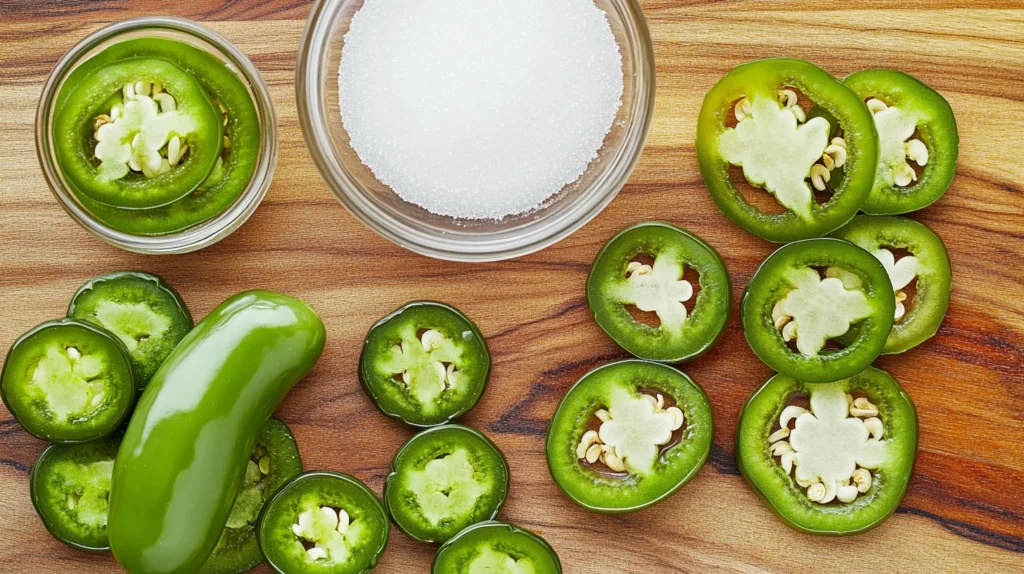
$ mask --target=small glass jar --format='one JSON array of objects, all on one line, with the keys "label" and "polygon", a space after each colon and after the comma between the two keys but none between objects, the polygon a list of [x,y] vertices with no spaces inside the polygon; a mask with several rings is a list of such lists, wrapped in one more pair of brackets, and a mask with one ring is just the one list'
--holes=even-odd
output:
[{"label": "small glass jar", "polygon": [[321,174],[341,203],[368,227],[397,244],[427,256],[458,261],[495,261],[513,258],[536,252],[570,235],[599,214],[610,203],[626,183],[641,154],[651,122],[655,93],[655,61],[651,38],[638,0],[593,0],[605,12],[622,57],[624,88],[621,105],[608,137],[584,174],[534,211],[497,220],[464,220],[434,214],[403,200],[375,177],[354,152],[342,123],[339,100],[339,68],[343,45],[352,19],[365,0],[317,0],[310,12],[298,56],[296,84],[299,119],[307,145]]},{"label": "small glass jar", "polygon": [[[82,40],[60,59],[44,85],[36,116],[36,148],[43,174],[58,202],[73,219],[91,233],[110,244],[129,251],[147,254],[174,254],[191,252],[212,245],[234,232],[254,213],[269,189],[276,165],[278,152],[278,140],[276,116],[268,89],[259,72],[252,63],[236,46],[220,35],[189,20],[165,17],[145,17],[122,21],[105,27]],[[181,231],[162,235],[140,235],[122,232],[98,220],[84,207],[71,190],[56,160],[52,130],[56,101],[65,80],[73,70],[96,54],[117,43],[139,37],[158,37],[180,41],[205,51],[233,70],[249,91],[259,116],[261,140],[258,161],[246,188],[231,205],[215,217]]]}]

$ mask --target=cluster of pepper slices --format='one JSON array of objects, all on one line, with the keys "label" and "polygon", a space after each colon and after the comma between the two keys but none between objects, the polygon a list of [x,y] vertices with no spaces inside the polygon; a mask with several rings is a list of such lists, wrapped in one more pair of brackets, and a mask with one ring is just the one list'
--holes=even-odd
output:
[{"label": "cluster of pepper slices", "polygon": [[[801,531],[829,535],[859,534],[877,525],[895,511],[909,483],[917,442],[917,422],[913,403],[894,378],[870,365],[882,354],[901,353],[934,336],[945,315],[951,288],[950,266],[943,242],[926,225],[896,215],[930,206],[948,189],[955,171],[959,145],[955,120],[946,99],[915,79],[893,70],[867,70],[840,81],[809,62],[774,58],[745,64],[728,73],[707,95],[699,117],[697,149],[701,172],[711,197],[724,214],[747,231],[774,242],[788,242],[765,261],[751,279],[740,307],[744,332],[755,354],[778,373],[751,397],[740,418],[736,455],[740,470],[757,493],[787,524]],[[711,411],[703,391],[684,374],[664,364],[689,360],[708,350],[723,333],[731,308],[731,285],[725,265],[713,248],[681,228],[653,221],[625,229],[604,245],[593,266],[587,286],[588,303],[597,323],[613,340],[638,359],[605,366],[587,375],[566,395],[549,428],[547,450],[552,476],[569,497],[586,508],[603,512],[631,512],[661,501],[685,484],[703,465],[711,445]],[[823,417],[838,396],[849,402],[830,413],[841,418],[854,415],[853,399],[879,412],[869,424],[882,442],[868,447],[885,456],[855,453],[875,474],[860,472],[861,494],[851,501],[849,482],[841,483],[847,501],[809,497],[806,481],[790,476],[795,455],[783,464],[779,455],[793,449],[778,438],[791,435],[785,410]],[[684,412],[686,424],[658,447],[657,461],[643,469],[621,464],[615,429],[607,429],[607,420],[627,411],[628,397],[669,402]],[[842,329],[817,333],[824,347],[797,346],[796,327],[780,309],[781,301],[804,281],[826,284],[836,296],[818,296],[814,313],[834,314],[852,296],[857,311]],[[609,451],[621,473],[604,464]]]}]

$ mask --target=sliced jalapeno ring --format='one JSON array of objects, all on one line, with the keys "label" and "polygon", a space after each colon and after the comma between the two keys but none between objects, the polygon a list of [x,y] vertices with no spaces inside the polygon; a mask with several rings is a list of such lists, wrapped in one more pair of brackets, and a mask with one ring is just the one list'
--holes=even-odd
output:
[{"label": "sliced jalapeno ring", "polygon": [[[647,222],[625,229],[612,238],[601,250],[592,266],[587,285],[587,301],[597,323],[620,346],[637,357],[654,361],[679,362],[696,357],[710,349],[723,333],[731,309],[731,284],[725,265],[715,250],[697,237],[671,224],[660,222]],[[634,318],[631,309],[656,314],[657,326]],[[694,299],[694,279],[698,280],[699,291]],[[697,278],[688,278],[687,273],[691,269],[697,274]]]},{"label": "sliced jalapeno ring", "polygon": [[626,360],[601,367],[587,374],[569,390],[554,415],[547,436],[546,451],[549,469],[556,483],[574,502],[587,509],[607,513],[624,513],[637,511],[666,499],[691,480],[704,465],[712,444],[712,412],[705,392],[684,373],[662,364],[635,360]]},{"label": "sliced jalapeno ring", "polygon": [[881,261],[888,274],[896,295],[895,321],[883,350],[884,354],[901,353],[915,347],[936,334],[945,316],[950,301],[951,285],[951,269],[946,249],[941,239],[933,231],[923,224],[908,218],[861,215],[832,235],[850,242],[868,251]]},{"label": "sliced jalapeno ring", "polygon": [[368,333],[360,359],[360,380],[364,389],[382,413],[416,427],[427,427],[446,423],[462,415],[477,404],[486,385],[490,367],[490,357],[485,340],[476,327],[467,317],[453,307],[434,302],[413,302],[381,320]]},{"label": "sliced jalapeno ring", "polygon": [[855,376],[826,384],[806,384],[781,374],[773,376],[748,401],[742,411],[738,427],[736,453],[738,466],[747,481],[764,501],[782,520],[795,529],[812,534],[847,535],[862,533],[878,525],[896,510],[908,487],[917,448],[917,421],[915,408],[909,397],[889,374],[874,368],[869,368]]},{"label": "sliced jalapeno ring", "polygon": [[134,376],[128,351],[114,335],[102,328],[76,319],[62,319],[41,324],[18,339],[10,349],[0,377],[0,393],[6,406],[26,431],[41,439],[56,443],[74,443],[95,440],[114,432],[129,416],[136,399]]},{"label": "sliced jalapeno ring", "polygon": [[507,497],[509,485],[509,468],[501,451],[480,432],[464,426],[447,425],[426,430],[411,438],[395,455],[384,489],[385,506],[396,525],[412,539],[422,542],[443,542],[471,524],[496,518]]},{"label": "sliced jalapeno ring", "polygon": [[39,457],[32,469],[30,484],[32,502],[48,531],[58,540],[74,548],[92,552],[101,552],[109,550],[107,531],[107,501],[109,496],[114,462],[121,438],[115,435],[101,440],[83,444],[66,445],[54,444],[46,448]]},{"label": "sliced jalapeno ring", "polygon": [[[822,236],[847,223],[863,205],[871,190],[877,165],[878,143],[872,118],[863,101],[850,89],[812,63],[793,59],[768,59],[740,65],[718,82],[705,98],[698,123],[697,152],[702,176],[716,205],[739,226],[770,241],[783,242]],[[732,179],[731,166],[739,167],[748,183],[771,194],[786,211],[780,214],[764,211],[746,200]],[[824,113],[809,118],[802,98]],[[819,203],[814,192],[831,194]]]},{"label": "sliced jalapeno ring", "polygon": [[432,569],[432,574],[468,574],[505,572],[519,574],[562,574],[561,563],[554,549],[541,537],[510,523],[495,521],[488,521],[468,527],[440,547],[435,557]]},{"label": "sliced jalapeno ring", "polygon": [[97,202],[119,208],[138,209],[167,205],[191,193],[207,178],[220,155],[223,136],[221,116],[195,79],[173,63],[158,58],[128,58],[96,68],[68,93],[54,120],[55,149],[62,172],[79,192]]},{"label": "sliced jalapeno ring", "polygon": [[386,512],[378,499],[364,484],[350,476],[331,472],[309,472],[296,477],[280,489],[265,505],[258,522],[258,543],[266,561],[274,571],[280,574],[358,574],[372,570],[385,550],[389,536],[389,524]]},{"label": "sliced jalapeno ring", "polygon": [[896,305],[892,284],[881,262],[866,251],[846,241],[828,238],[801,241],[781,247],[761,265],[750,282],[740,308],[746,340],[759,358],[776,371],[804,382],[829,382],[852,376],[868,367],[881,353],[892,328]]},{"label": "sliced jalapeno ring", "polygon": [[865,101],[873,115],[880,142],[880,151],[877,173],[872,191],[862,210],[870,214],[901,214],[921,209],[937,201],[949,188],[954,178],[959,151],[959,137],[955,116],[948,102],[941,95],[911,76],[894,70],[874,69],[854,73],[843,81]]},{"label": "sliced jalapeno ring", "polygon": [[265,503],[283,485],[302,472],[302,464],[295,439],[288,427],[282,421],[272,418],[264,425],[248,462],[242,489],[236,498],[223,532],[213,553],[200,570],[198,574],[241,574],[264,562],[257,543],[256,522]]},{"label": "sliced jalapeno ring", "polygon": [[194,325],[190,312],[178,293],[158,276],[137,272],[120,272],[103,275],[90,280],[77,291],[69,305],[68,316],[85,320],[105,328],[117,336],[128,349],[135,371],[138,390],[143,389],[163,362]]}]

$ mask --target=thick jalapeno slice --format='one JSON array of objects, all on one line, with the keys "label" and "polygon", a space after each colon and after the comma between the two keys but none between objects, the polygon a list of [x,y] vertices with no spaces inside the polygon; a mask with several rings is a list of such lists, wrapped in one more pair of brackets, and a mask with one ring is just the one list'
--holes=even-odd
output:
[{"label": "thick jalapeno slice", "polygon": [[389,535],[389,525],[386,512],[377,497],[362,483],[350,476],[331,472],[310,472],[298,476],[279,490],[265,506],[258,523],[258,543],[267,563],[279,574],[358,574],[373,569],[386,548]]},{"label": "thick jalapeno slice", "polygon": [[26,431],[41,439],[56,443],[74,443],[95,440],[113,432],[127,419],[135,402],[136,394],[131,360],[126,348],[114,335],[104,329],[76,319],[62,319],[41,324],[18,339],[10,349],[0,379],[0,393],[6,406]]},{"label": "thick jalapeno slice", "polygon": [[864,532],[878,525],[896,510],[908,487],[917,448],[917,421],[915,408],[909,397],[889,374],[874,368],[869,368],[855,376],[826,384],[806,384],[780,374],[771,378],[749,399],[740,416],[736,450],[738,466],[746,480],[771,509],[787,524],[803,532],[828,535],[848,535]]},{"label": "thick jalapeno slice", "polygon": [[58,106],[62,106],[69,98],[72,86],[76,86],[95,70],[113,62],[131,58],[149,58],[166,60],[190,74],[208,95],[218,113],[218,119],[223,130],[223,142],[217,159],[205,179],[193,192],[174,202],[163,206],[145,209],[128,209],[104,204],[82,193],[76,194],[78,200],[99,221],[122,232],[143,235],[160,235],[178,232],[212,219],[230,207],[247,187],[256,167],[261,151],[261,135],[260,118],[249,89],[229,64],[201,49],[182,42],[165,38],[143,37],[114,44],[87,60],[69,75],[59,96]]},{"label": "thick jalapeno slice", "polygon": [[117,336],[128,349],[134,367],[138,389],[142,390],[162,363],[194,325],[190,312],[178,293],[158,276],[137,272],[118,272],[97,277],[84,284],[72,298],[67,316],[85,320],[105,328]]},{"label": "thick jalapeno slice", "polygon": [[[824,71],[808,62],[792,59],[766,59],[739,66],[718,82],[706,97],[699,116],[697,150],[701,172],[713,200],[726,215],[741,227],[770,241],[783,242],[822,236],[847,223],[863,205],[871,190],[878,159],[878,141],[871,115],[857,94]],[[747,183],[774,196],[781,209],[756,194],[745,197],[733,179],[734,166],[740,170]],[[810,105],[820,114],[809,118]]]},{"label": "thick jalapeno slice", "polygon": [[121,438],[117,435],[85,444],[65,445],[51,445],[42,452],[32,469],[31,480],[31,498],[36,510],[47,529],[55,538],[74,548],[94,552],[109,550],[107,531],[107,503],[110,491],[114,461]]},{"label": "thick jalapeno slice", "polygon": [[587,374],[569,390],[553,417],[547,436],[546,451],[549,469],[556,483],[575,502],[586,509],[608,513],[625,513],[643,509],[667,498],[692,479],[705,463],[712,444],[712,412],[705,392],[684,373],[665,365],[635,360],[627,360],[603,366]]},{"label": "thick jalapeno slice", "polygon": [[384,504],[395,523],[412,539],[423,542],[444,542],[469,525],[497,517],[507,497],[510,476],[506,460],[498,448],[482,434],[473,429],[456,424],[427,429],[415,436],[400,449],[393,460],[384,490]]},{"label": "thick jalapeno slice", "polygon": [[223,138],[221,116],[202,88],[191,75],[169,61],[153,58],[129,58],[99,67],[71,89],[55,116],[53,129],[57,159],[66,178],[83,194],[100,203],[117,207],[138,209],[168,205],[194,191],[207,178],[219,157]]},{"label": "thick jalapeno slice", "polygon": [[[896,305],[892,286],[883,264],[866,251],[845,241],[834,239],[813,239],[790,244],[779,249],[764,262],[751,280],[740,308],[746,339],[759,358],[776,371],[805,382],[829,382],[854,375],[869,366],[881,353],[892,328]],[[836,277],[838,273],[850,276],[845,282]]]},{"label": "thick jalapeno slice", "polygon": [[257,518],[265,503],[281,486],[302,472],[302,464],[296,442],[289,428],[282,421],[272,418],[264,425],[248,462],[241,490],[236,498],[223,532],[213,553],[200,570],[199,574],[238,574],[248,571],[264,561],[258,546],[256,532]]},{"label": "thick jalapeno slice", "polygon": [[[882,353],[901,353],[918,345],[935,335],[945,316],[950,301],[951,283],[950,262],[943,242],[933,231],[923,224],[907,218],[861,215],[832,235],[850,242],[872,253],[884,266],[892,283],[896,299],[895,321]],[[855,277],[838,270],[826,270],[826,274],[833,274],[845,282],[848,288],[855,288],[859,282]]]},{"label": "thick jalapeno slice", "polygon": [[[714,249],[692,234],[668,223],[648,222],[625,229],[610,240],[597,256],[587,282],[587,300],[597,323],[620,346],[639,358],[668,362],[678,362],[698,356],[709,349],[723,333],[731,308],[731,285],[726,267]],[[634,317],[637,312],[653,314],[647,322]],[[694,282],[700,287],[695,298]]]},{"label": "thick jalapeno slice", "polygon": [[521,574],[561,574],[561,564],[555,551],[543,538],[512,524],[498,521],[489,521],[470,526],[441,546],[435,557],[432,569],[432,574],[482,574],[486,573]]},{"label": "thick jalapeno slice", "polygon": [[909,75],[893,70],[873,69],[854,73],[843,81],[865,101],[873,115],[880,143],[879,161],[873,189],[862,210],[870,214],[899,214],[921,209],[933,203],[947,191],[954,178],[959,149],[959,137],[955,117],[949,104],[941,95]]},{"label": "thick jalapeno slice", "polygon": [[490,357],[485,340],[476,327],[467,317],[453,307],[434,302],[413,302],[381,320],[368,333],[360,359],[360,379],[364,389],[382,413],[413,426],[424,427],[446,423],[460,416],[477,404],[485,388],[490,367]]}]

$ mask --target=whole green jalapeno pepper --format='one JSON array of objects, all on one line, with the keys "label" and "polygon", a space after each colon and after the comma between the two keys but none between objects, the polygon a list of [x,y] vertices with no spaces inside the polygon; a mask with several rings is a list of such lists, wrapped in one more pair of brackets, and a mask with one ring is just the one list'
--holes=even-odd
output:
[{"label": "whole green jalapeno pepper", "polygon": [[115,461],[109,507],[108,524],[111,550],[121,565],[134,574],[196,573],[214,550],[239,491],[258,433],[288,391],[313,368],[325,346],[325,327],[311,307],[286,295],[254,290],[234,296],[215,309],[186,336],[154,376],[140,400]]}]

